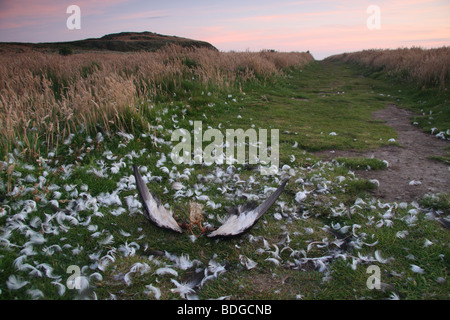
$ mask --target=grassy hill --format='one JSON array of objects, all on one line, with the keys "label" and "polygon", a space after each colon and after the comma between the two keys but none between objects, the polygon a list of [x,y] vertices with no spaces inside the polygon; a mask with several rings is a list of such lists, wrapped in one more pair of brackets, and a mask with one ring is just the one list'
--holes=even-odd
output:
[{"label": "grassy hill", "polygon": [[1,43],[1,51],[12,51],[21,52],[30,50],[30,49],[42,51],[57,51],[63,48],[68,48],[75,52],[78,51],[115,51],[124,52],[147,51],[155,51],[169,45],[178,45],[183,47],[206,48],[217,50],[216,48],[207,42],[173,36],[163,35],[146,31],[147,32],[124,32],[106,35],[100,38],[93,38],[75,41],[65,42],[37,43],[19,43],[13,42],[5,43]]}]

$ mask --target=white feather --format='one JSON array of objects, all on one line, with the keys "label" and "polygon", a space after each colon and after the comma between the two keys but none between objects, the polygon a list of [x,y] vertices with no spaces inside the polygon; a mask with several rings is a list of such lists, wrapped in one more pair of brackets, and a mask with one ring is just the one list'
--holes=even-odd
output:
[{"label": "white feather", "polygon": [[213,237],[221,234],[230,235],[235,235],[240,233],[252,226],[256,219],[258,215],[258,211],[256,209],[248,212],[242,213],[238,216],[239,215],[232,215],[227,219],[223,225],[216,230],[207,235],[209,237]]},{"label": "white feather", "polygon": [[130,286],[132,282],[131,279],[131,274],[134,272],[129,271],[131,272],[126,273],[123,278],[124,281],[127,286]]},{"label": "white feather", "polygon": [[400,297],[394,292],[393,291],[389,297],[389,300],[400,300]]},{"label": "white feather", "polygon": [[179,294],[183,299],[187,298],[188,295],[193,294],[195,293],[194,288],[193,290],[194,284],[192,283],[180,283],[174,279],[171,279],[171,282],[177,287],[170,290],[174,293],[179,293]]},{"label": "white feather", "polygon": [[53,284],[57,286],[58,286],[58,292],[59,296],[63,296],[66,290],[66,286],[56,281],[54,281],[50,283]]},{"label": "white feather", "polygon": [[325,265],[324,261],[320,260],[313,260],[313,262],[316,268],[318,268],[319,273],[320,272],[324,272],[327,268],[326,263]]},{"label": "white feather", "polygon": [[98,244],[102,246],[104,245],[111,244],[114,240],[114,239],[113,235],[108,235],[106,238],[98,242]]},{"label": "white feather", "polygon": [[24,261],[27,257],[27,255],[23,255],[18,257],[14,260],[13,264],[18,270],[22,270],[22,266],[24,265]]},{"label": "white feather", "polygon": [[275,249],[274,251],[267,251],[272,254],[272,257],[276,259],[280,259],[279,252],[279,247],[275,244],[272,245],[276,248]]},{"label": "white feather", "polygon": [[402,230],[404,231],[399,231],[396,233],[396,237],[402,239],[406,238],[407,235],[408,237],[409,232],[406,230]]},{"label": "white feather", "polygon": [[94,278],[98,281],[102,281],[103,280],[103,276],[100,273],[96,272],[94,273],[90,275],[89,274],[89,279]]},{"label": "white feather", "polygon": [[295,201],[299,203],[300,203],[304,200],[305,200],[307,196],[307,192],[303,191],[300,191],[296,193],[295,197]]},{"label": "white feather", "polygon": [[149,289],[143,292],[147,294],[153,293],[154,296],[156,300],[159,300],[161,296],[161,290],[159,288],[155,287],[154,286],[150,284],[151,285],[146,285],[145,288]]},{"label": "white feather", "polygon": [[184,255],[182,254],[181,256],[176,258],[175,263],[176,261],[176,266],[182,270],[186,270],[194,266],[194,261],[192,261],[189,259],[189,255]]},{"label": "white feather", "polygon": [[133,264],[132,268],[131,266],[130,272],[140,272],[141,274],[142,275],[147,273],[150,272],[150,266],[148,264],[144,263],[138,263],[140,262]]},{"label": "white feather", "polygon": [[213,259],[211,259],[208,264],[208,271],[213,273],[213,276],[216,277],[220,274],[226,271],[226,270],[225,266],[220,264],[216,261]]},{"label": "white feather", "polygon": [[[126,209],[122,207],[121,207],[114,209],[110,211],[111,214],[115,216],[118,216],[127,211],[126,210]],[[128,200],[127,203],[128,205]]]},{"label": "white feather", "polygon": [[178,272],[175,270],[171,268],[167,267],[164,267],[157,269],[155,273],[158,275],[164,275],[169,274],[174,276],[178,276]]},{"label": "white feather", "polygon": [[423,269],[420,267],[416,265],[412,264],[411,265],[411,270],[416,273],[422,274],[424,273],[424,269]]},{"label": "white feather", "polygon": [[388,262],[389,262],[390,258],[384,259],[381,257],[381,254],[379,250],[376,250],[374,254],[375,255],[375,259],[379,262],[384,264]]},{"label": "white feather", "polygon": [[243,255],[240,255],[239,258],[242,265],[246,266],[247,270],[249,270],[255,268],[257,265],[257,263],[249,258]]},{"label": "white feather", "polygon": [[428,247],[434,244],[434,243],[427,239],[425,239],[424,246],[422,247]]},{"label": "white feather", "polygon": [[56,276],[52,274],[54,270],[51,266],[45,263],[42,263],[40,264],[35,267],[40,268],[41,268],[45,270],[45,273],[46,277],[53,279],[58,279],[62,278],[60,276]]},{"label": "white feather", "polygon": [[29,283],[28,281],[25,281],[19,277],[14,275],[10,275],[6,283],[8,289],[13,290],[17,290],[23,287]]},{"label": "white feather", "polygon": [[279,264],[280,266],[280,261],[274,258],[269,258],[265,259],[265,261],[269,261],[273,263],[278,266]]},{"label": "white feather", "polygon": [[41,290],[37,289],[28,289],[27,292],[32,298],[34,300],[41,298],[45,297],[44,296],[44,294]]},{"label": "white feather", "polygon": [[79,276],[81,277],[77,277],[76,279],[78,286],[78,292],[81,293],[88,289],[90,285],[89,283],[89,279],[88,278],[84,276]]}]

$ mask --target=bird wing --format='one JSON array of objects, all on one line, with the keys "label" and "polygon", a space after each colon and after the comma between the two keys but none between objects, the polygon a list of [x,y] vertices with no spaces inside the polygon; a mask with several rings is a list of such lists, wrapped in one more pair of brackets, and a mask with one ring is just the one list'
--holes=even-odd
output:
[{"label": "bird wing", "polygon": [[143,180],[138,168],[136,164],[133,165],[134,172],[137,188],[143,207],[144,216],[153,223],[159,227],[171,230],[182,234],[182,230],[178,224],[173,217],[173,213],[165,208],[157,198],[152,196]]},{"label": "bird wing", "polygon": [[263,203],[256,207],[257,206],[245,205],[236,207],[236,214],[231,214],[227,220],[217,229],[206,235],[211,238],[220,237],[227,237],[236,236],[245,232],[251,228],[273,204],[278,198],[281,194],[285,186],[289,179],[285,179],[272,195],[267,198]]}]

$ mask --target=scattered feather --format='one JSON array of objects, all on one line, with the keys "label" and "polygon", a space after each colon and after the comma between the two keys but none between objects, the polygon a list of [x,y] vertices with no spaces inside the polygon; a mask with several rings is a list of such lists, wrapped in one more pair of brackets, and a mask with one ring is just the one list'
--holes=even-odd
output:
[{"label": "scattered feather", "polygon": [[167,267],[164,267],[157,269],[155,273],[158,275],[165,275],[169,274],[174,276],[178,276],[178,272],[175,270],[171,268]]},{"label": "scattered feather", "polygon": [[18,276],[12,275],[10,275],[6,283],[6,286],[11,290],[17,290],[23,287],[29,283],[29,282],[24,280]]},{"label": "scattered feather", "polygon": [[37,289],[28,289],[27,292],[27,294],[29,294],[33,300],[36,300],[40,298],[44,298],[44,294],[41,290]]},{"label": "scattered feather", "polygon": [[243,266],[244,265],[247,269],[248,270],[255,268],[257,265],[257,263],[249,258],[243,255],[241,255],[239,256],[240,262]]},{"label": "scattered feather", "polygon": [[195,292],[195,290],[193,288],[193,284],[191,283],[183,283],[185,282],[180,283],[174,279],[171,279],[171,281],[176,287],[177,288],[170,289],[172,293],[178,293],[181,297],[181,298],[185,299],[190,295],[194,294]]},{"label": "scattered feather", "polygon": [[412,264],[409,266],[411,266],[411,270],[415,273],[423,274],[424,273],[424,269],[423,269],[420,267],[416,265]]},{"label": "scattered feather", "polygon": [[161,296],[161,290],[158,288],[150,284],[151,285],[146,285],[145,288],[148,289],[143,292],[148,295],[153,294],[156,300],[159,300]]},{"label": "scattered feather", "polygon": [[58,288],[58,292],[59,296],[63,296],[65,294],[66,290],[66,286],[56,281],[52,281],[54,282],[51,282],[51,284],[56,285]]}]

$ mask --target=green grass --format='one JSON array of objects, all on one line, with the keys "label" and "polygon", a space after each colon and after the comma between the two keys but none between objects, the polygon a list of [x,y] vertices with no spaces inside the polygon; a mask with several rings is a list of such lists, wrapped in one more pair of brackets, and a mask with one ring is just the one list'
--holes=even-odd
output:
[{"label": "green grass", "polygon": [[[351,78],[352,70],[343,69],[339,70],[342,74],[337,73],[334,65],[325,66],[318,63],[314,63],[301,71],[297,70],[290,73],[289,77],[269,86],[263,87],[257,85],[245,92],[253,97],[252,101],[244,107],[240,106],[236,108],[228,107],[229,115],[239,113],[242,118],[237,125],[243,125],[250,120],[256,127],[265,126],[267,121],[272,128],[282,128],[282,132],[289,132],[282,135],[281,143],[293,145],[296,140],[300,148],[309,151],[314,151],[332,149],[369,149],[384,143],[395,134],[393,130],[376,121],[371,118],[371,113],[380,108],[384,107],[386,100],[380,101],[379,96],[367,91],[368,84],[359,79],[355,80]],[[345,92],[348,86],[348,82],[352,83],[353,90]],[[306,98],[308,101],[299,100],[298,97]]]},{"label": "green grass", "polygon": [[430,156],[429,159],[440,161],[446,164],[450,164],[450,157],[442,156]]},{"label": "green grass", "polygon": [[442,162],[446,164],[450,164],[450,146],[448,147],[447,147],[443,150],[446,150],[446,154],[443,156],[433,156],[427,157],[430,159]]},{"label": "green grass", "polygon": [[357,170],[380,170],[386,168],[387,166],[386,162],[383,161],[375,158],[368,158],[354,157],[350,158],[346,157],[341,157],[343,158],[339,158],[333,159],[337,162],[341,164],[350,169]]},{"label": "green grass", "polygon": [[445,193],[440,193],[442,194],[430,195],[429,195],[425,197],[421,200],[421,205],[427,208],[433,209],[435,210],[439,210],[445,213],[446,213],[450,212],[450,195]]},{"label": "green grass", "polygon": [[[12,174],[6,170],[10,163],[7,157],[0,170],[0,237],[4,238],[0,246],[0,299],[31,299],[34,288],[40,290],[46,299],[72,299],[78,297],[78,291],[68,289],[60,296],[56,282],[65,285],[69,265],[79,266],[83,275],[90,278],[91,288],[84,295],[101,299],[154,299],[155,295],[146,286],[151,285],[160,289],[162,299],[180,299],[172,279],[181,283],[192,281],[194,269],[218,264],[226,268],[194,293],[201,299],[212,299],[226,296],[235,299],[382,299],[391,297],[394,291],[401,299],[449,299],[448,252],[449,235],[431,215],[449,210],[448,194],[430,195],[418,203],[385,203],[372,197],[370,193],[376,186],[367,180],[356,178],[351,169],[382,169],[385,163],[377,159],[342,158],[329,162],[320,159],[312,152],[320,150],[368,150],[387,144],[390,138],[397,138],[393,129],[370,117],[373,112],[398,99],[408,101],[408,93],[404,91],[388,96],[389,85],[383,79],[361,78],[359,70],[349,66],[316,62],[300,70],[288,70],[286,76],[247,83],[228,92],[203,92],[197,83],[166,95],[155,102],[144,102],[133,107],[138,110],[125,115],[132,138],[111,132],[99,142],[93,134],[89,140],[85,133],[78,133],[69,144],[61,146],[54,157],[47,156],[38,163],[28,163],[19,150],[9,158],[17,164]],[[232,174],[223,174],[231,165],[175,165],[169,157],[171,132],[178,127],[193,130],[193,120],[202,120],[204,130],[209,126],[224,131],[231,128],[280,129],[280,167],[287,165],[293,169],[293,175],[280,198],[250,232],[240,237],[227,240],[212,240],[204,236],[194,237],[188,233],[180,235],[161,230],[148,222],[139,210],[128,204],[137,195],[131,179],[133,163],[146,167],[154,179],[146,185],[174,209],[176,220],[186,221],[188,217],[188,200],[196,200],[196,191],[223,205],[218,208],[205,207],[205,222],[218,226],[220,217],[226,215],[224,207],[246,202],[244,194],[263,195],[266,187],[277,187],[279,176],[262,176],[253,166],[235,165]],[[29,269],[18,270],[16,259],[35,233],[42,235],[46,242],[31,244],[35,254],[27,256],[23,262],[35,266],[45,263],[51,266],[57,278],[33,275]],[[390,285],[389,290],[369,290],[366,285],[369,265],[380,266],[382,282]],[[194,193],[189,197],[177,197],[171,186],[173,180],[181,182]],[[17,290],[10,289],[5,285],[13,274],[30,283]],[[183,255],[196,263],[194,268],[183,269],[173,259]],[[66,212],[57,219],[51,201],[56,201]],[[157,269],[171,267],[178,275],[157,275]],[[330,228],[342,233],[350,241],[344,246]],[[244,255],[257,265],[249,270],[240,260]],[[146,271],[129,272],[137,263],[149,266]],[[309,192],[300,204],[294,198],[299,191]],[[411,264],[423,268],[423,273],[412,272]],[[17,220],[28,227],[11,229]],[[107,196],[116,193],[113,202],[106,202]],[[271,260],[278,249],[278,265]],[[12,183],[11,193],[6,192],[8,180]],[[231,188],[223,194],[223,185]],[[131,282],[125,283],[127,273]]]},{"label": "green grass", "polygon": [[446,132],[450,127],[450,93],[447,89],[443,90],[434,87],[420,88],[394,75],[389,75],[384,72],[372,72],[367,69],[352,65],[347,65],[347,67],[352,68],[363,76],[377,81],[372,84],[371,89],[384,97],[389,97],[393,102],[399,106],[413,111],[416,114],[411,118],[411,122],[419,126],[424,132],[436,135],[440,133],[447,139],[450,137],[450,131]]}]

